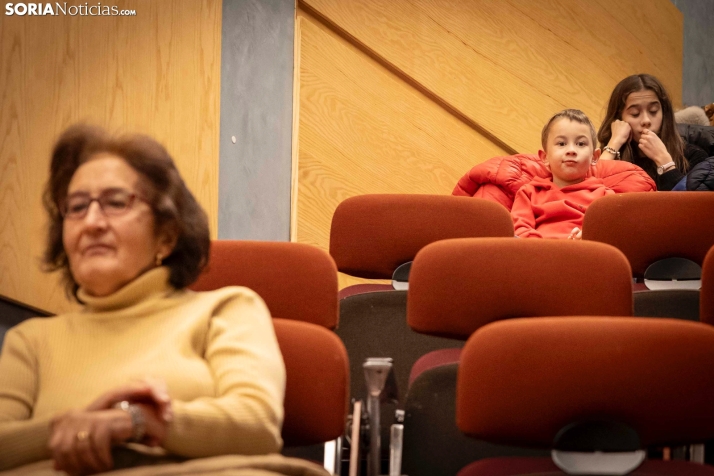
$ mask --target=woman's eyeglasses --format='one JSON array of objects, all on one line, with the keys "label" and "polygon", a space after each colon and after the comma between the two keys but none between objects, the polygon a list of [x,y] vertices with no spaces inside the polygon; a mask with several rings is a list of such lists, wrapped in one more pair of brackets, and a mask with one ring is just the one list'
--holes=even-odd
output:
[{"label": "woman's eyeglasses", "polygon": [[135,194],[122,189],[109,189],[101,192],[99,196],[93,198],[90,194],[83,192],[77,192],[66,197],[65,201],[60,208],[60,212],[65,219],[80,219],[85,217],[92,202],[96,201],[105,216],[118,216],[130,211],[136,199],[143,200],[142,198]]}]

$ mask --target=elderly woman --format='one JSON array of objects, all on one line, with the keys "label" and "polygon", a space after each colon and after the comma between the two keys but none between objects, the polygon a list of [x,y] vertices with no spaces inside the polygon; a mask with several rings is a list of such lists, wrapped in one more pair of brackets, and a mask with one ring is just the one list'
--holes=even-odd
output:
[{"label": "elderly woman", "polygon": [[206,216],[185,185],[167,151],[155,141],[142,135],[116,138],[84,125],[67,129],[54,148],[44,202],[51,221],[44,260],[49,270],[62,270],[68,291],[83,306],[77,311],[55,317],[29,320],[8,331],[0,359],[0,469],[6,469],[45,459],[53,459],[55,469],[74,474],[101,472],[117,466],[112,450],[129,442],[160,447],[167,454],[180,459],[230,454],[256,455],[277,452],[281,447],[285,371],[268,310],[259,296],[245,288],[233,287],[199,294],[184,289],[197,278],[208,258],[209,238]]},{"label": "elderly woman", "polygon": [[668,191],[673,189],[685,176],[690,169],[707,159],[708,154],[697,146],[684,142],[677,132],[672,104],[664,87],[656,77],[646,74],[640,74],[627,77],[618,83],[611,94],[605,118],[598,132],[598,137],[602,150],[601,160],[616,159],[634,163],[643,168],[655,182],[658,190]]}]

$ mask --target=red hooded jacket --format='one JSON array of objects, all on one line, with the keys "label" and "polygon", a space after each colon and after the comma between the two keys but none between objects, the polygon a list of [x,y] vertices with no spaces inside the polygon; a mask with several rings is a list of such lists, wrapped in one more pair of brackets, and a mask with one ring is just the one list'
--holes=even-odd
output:
[{"label": "red hooded jacket", "polygon": [[574,227],[582,228],[583,220],[586,209],[596,199],[615,192],[604,185],[602,179],[591,177],[579,183],[560,188],[548,179],[536,178],[526,185],[522,186],[516,195],[511,212],[514,221],[515,235],[524,238],[567,238],[571,233]]},{"label": "red hooded jacket", "polygon": [[[519,188],[537,178],[551,179],[551,174],[537,155],[527,154],[518,154],[511,156],[495,157],[475,166],[465,175],[460,179],[451,195],[464,196],[470,196],[491,200],[500,203],[510,211],[513,204],[514,198]],[[601,178],[604,184],[616,193],[633,192],[656,191],[655,182],[640,167],[624,161],[608,160],[600,160],[591,170],[589,176]]]}]

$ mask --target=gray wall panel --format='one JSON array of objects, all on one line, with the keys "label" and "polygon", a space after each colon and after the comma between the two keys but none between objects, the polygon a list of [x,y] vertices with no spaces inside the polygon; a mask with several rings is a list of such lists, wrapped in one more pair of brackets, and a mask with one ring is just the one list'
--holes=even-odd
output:
[{"label": "gray wall panel", "polygon": [[674,5],[683,13],[684,20],[683,59],[683,82],[682,100],[684,105],[693,105],[702,106],[714,102],[714,37],[712,33],[714,29],[714,0],[673,0]]},{"label": "gray wall panel", "polygon": [[293,60],[295,0],[223,0],[222,29],[222,43],[218,229],[218,237],[224,239],[289,240],[290,220]]}]

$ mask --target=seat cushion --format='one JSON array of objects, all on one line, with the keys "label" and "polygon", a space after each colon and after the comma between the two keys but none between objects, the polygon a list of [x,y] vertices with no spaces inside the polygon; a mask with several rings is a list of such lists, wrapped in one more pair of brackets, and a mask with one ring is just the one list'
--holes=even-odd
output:
[{"label": "seat cushion", "polygon": [[[477,461],[468,465],[458,472],[457,476],[501,476],[534,475],[545,476],[565,474],[553,462],[550,458],[519,457],[515,458],[491,458]],[[639,468],[628,474],[641,476],[650,475],[704,476],[714,476],[714,467],[710,466],[682,461],[667,461],[647,460]]]},{"label": "seat cushion", "polygon": [[338,296],[340,300],[357,294],[361,294],[365,293],[383,291],[394,291],[394,287],[390,284],[370,283],[363,284],[357,284],[346,287],[340,290]]},{"label": "seat cushion", "polygon": [[513,223],[508,210],[490,201],[440,195],[410,194],[368,194],[348,198],[339,204],[333,215],[330,232],[330,254],[334,259],[339,271],[357,277],[372,279],[391,279],[394,271],[401,265],[413,260],[419,250],[428,244],[439,240],[451,238],[483,236],[513,237]]},{"label": "seat cushion", "polygon": [[197,280],[189,288],[195,291],[209,291],[228,286],[245,286],[256,292],[266,303],[272,316],[314,323],[333,330],[337,326],[338,312],[338,278],[336,266],[331,257],[322,250],[306,244],[287,242],[274,242],[243,240],[212,240],[209,264]]},{"label": "seat cushion", "polygon": [[415,379],[424,372],[431,369],[445,365],[458,363],[461,353],[461,348],[449,348],[447,349],[441,349],[427,353],[417,360],[412,367],[409,377],[409,388]]},{"label": "seat cushion", "polygon": [[658,290],[636,291],[633,293],[634,301],[634,315],[637,317],[663,317],[699,321],[700,317],[700,293],[698,290],[676,289],[669,290]]},{"label": "seat cushion", "polygon": [[285,416],[282,434],[286,446],[297,446],[321,443],[337,438],[344,432],[345,419],[348,412],[349,390],[349,364],[346,350],[340,340],[333,332],[314,324],[282,319],[274,319],[273,323],[280,348],[285,362],[286,373]]},{"label": "seat cushion", "polygon": [[468,437],[459,431],[455,421],[455,395],[458,364],[452,363],[434,367],[421,373],[409,388],[404,405],[405,414],[404,431],[402,473],[411,476],[454,475],[467,464],[477,459],[496,457],[540,457],[549,455],[548,451],[496,444]]},{"label": "seat cushion", "polygon": [[[410,371],[414,363],[423,355],[435,350],[463,346],[463,341],[440,338],[419,334],[408,327],[406,321],[406,290],[357,294],[344,299],[340,303],[340,323],[336,332],[345,344],[349,356],[351,375],[351,393],[354,398],[363,399],[366,393],[363,364],[366,359],[372,357],[390,357],[394,359],[393,369],[398,391],[402,395],[406,393]],[[387,421],[392,421],[393,415]]]}]

